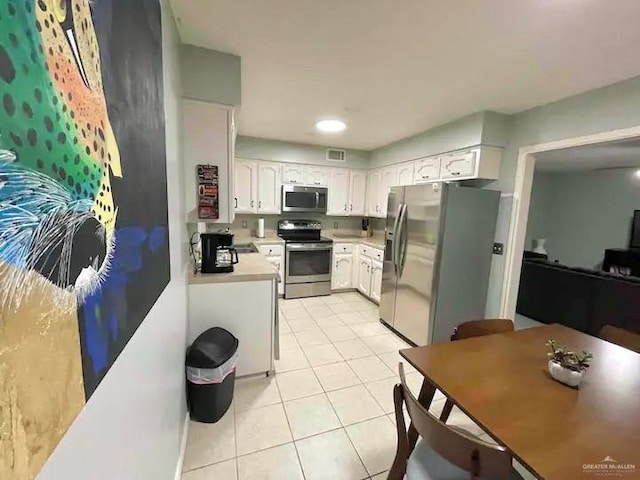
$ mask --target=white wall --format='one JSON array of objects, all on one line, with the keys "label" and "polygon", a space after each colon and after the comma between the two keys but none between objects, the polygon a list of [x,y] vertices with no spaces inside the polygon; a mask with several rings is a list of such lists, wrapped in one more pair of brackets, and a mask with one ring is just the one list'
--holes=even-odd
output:
[{"label": "white wall", "polygon": [[178,65],[178,36],[168,2],[163,0],[163,31],[165,100],[171,275],[170,283],[55,450],[38,477],[43,480],[77,480],[81,479],[102,480],[161,480],[174,478],[186,412],[183,362],[186,342],[186,244],[182,205],[183,200],[180,162],[180,110],[179,106],[180,84]]}]

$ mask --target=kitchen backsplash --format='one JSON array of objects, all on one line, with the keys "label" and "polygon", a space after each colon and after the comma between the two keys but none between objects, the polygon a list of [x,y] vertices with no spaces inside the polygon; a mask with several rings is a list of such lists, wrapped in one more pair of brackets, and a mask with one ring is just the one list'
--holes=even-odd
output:
[{"label": "kitchen backsplash", "polygon": [[[262,217],[265,221],[265,230],[277,230],[277,224],[279,220],[286,219],[303,219],[318,220],[322,225],[324,229],[331,230],[335,229],[346,230],[360,230],[362,217],[329,217],[331,216],[312,214],[291,213],[284,215],[266,215]],[[256,231],[259,215],[237,215],[231,227],[234,232],[248,229],[252,231]],[[214,229],[218,229],[219,225],[211,225]]]}]

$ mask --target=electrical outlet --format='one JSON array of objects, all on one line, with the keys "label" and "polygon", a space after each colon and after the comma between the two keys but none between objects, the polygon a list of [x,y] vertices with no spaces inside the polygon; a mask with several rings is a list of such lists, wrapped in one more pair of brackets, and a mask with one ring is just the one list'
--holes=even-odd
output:
[{"label": "electrical outlet", "polygon": [[493,254],[499,255],[503,255],[504,253],[504,244],[502,243],[494,243],[493,248]]},{"label": "electrical outlet", "polygon": [[339,222],[335,221],[334,224],[334,229],[338,229],[339,227]]},{"label": "electrical outlet", "polygon": [[244,229],[248,228],[248,224],[247,220],[242,220],[242,224],[241,224],[243,229]]}]

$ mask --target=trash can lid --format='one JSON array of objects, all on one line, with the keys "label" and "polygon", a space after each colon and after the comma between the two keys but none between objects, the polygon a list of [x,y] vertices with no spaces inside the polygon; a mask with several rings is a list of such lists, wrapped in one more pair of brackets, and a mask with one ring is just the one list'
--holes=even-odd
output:
[{"label": "trash can lid", "polygon": [[239,342],[238,339],[225,329],[219,327],[215,327],[205,331],[197,337],[187,352],[186,363],[187,366],[199,368],[217,368],[226,362],[234,355],[237,350]]}]

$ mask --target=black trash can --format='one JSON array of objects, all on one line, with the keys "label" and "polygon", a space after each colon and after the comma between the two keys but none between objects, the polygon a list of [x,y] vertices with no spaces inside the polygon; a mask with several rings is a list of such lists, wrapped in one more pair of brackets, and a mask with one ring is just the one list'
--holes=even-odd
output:
[{"label": "black trash can", "polygon": [[237,351],[239,342],[230,332],[218,327],[214,327],[201,334],[188,349],[186,358],[187,394],[191,420],[206,423],[215,423],[225,414],[231,404],[233,397],[236,365],[238,357]]}]

